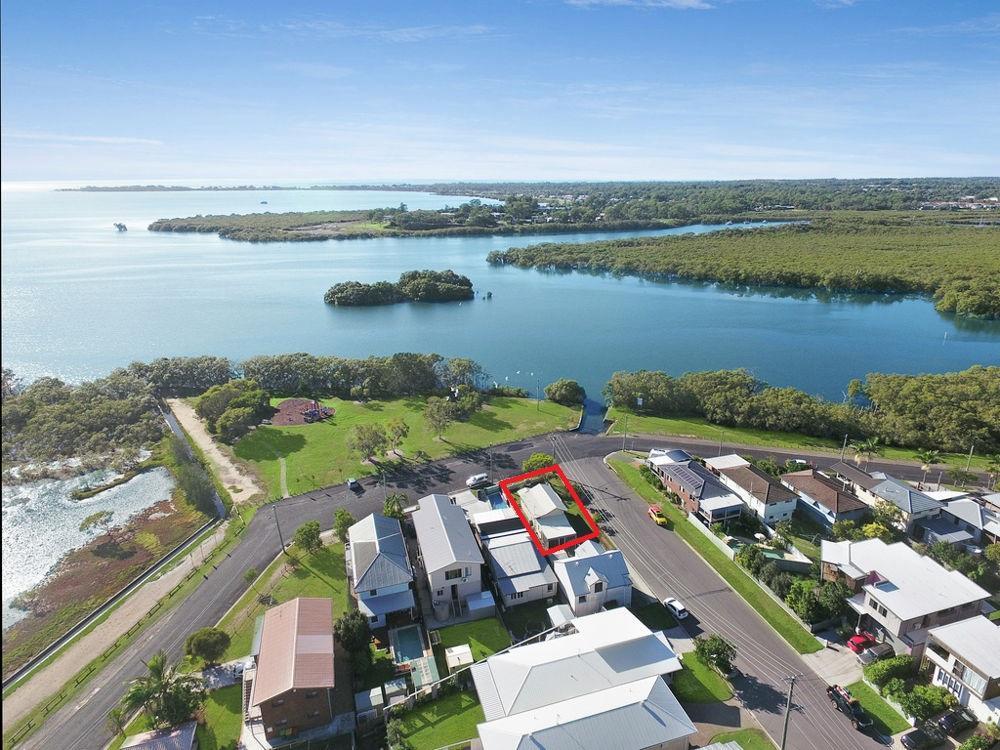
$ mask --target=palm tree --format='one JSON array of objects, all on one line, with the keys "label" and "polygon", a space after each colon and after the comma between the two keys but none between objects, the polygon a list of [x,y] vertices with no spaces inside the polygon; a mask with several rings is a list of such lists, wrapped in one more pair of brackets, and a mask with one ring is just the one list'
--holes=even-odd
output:
[{"label": "palm tree", "polygon": [[148,674],[131,681],[119,707],[126,716],[141,711],[148,716],[153,727],[170,727],[188,720],[203,701],[205,692],[202,680],[198,677],[179,673],[174,666],[168,664],[166,654],[159,650],[146,664]]},{"label": "palm tree", "polygon": [[871,437],[859,442],[851,443],[850,447],[855,453],[855,463],[860,464],[863,455],[865,462],[865,470],[867,471],[869,461],[872,455],[882,455],[882,446],[878,437]]},{"label": "palm tree", "polygon": [[114,707],[109,713],[107,719],[107,726],[113,732],[115,736],[124,735],[128,717],[124,710],[120,707]]},{"label": "palm tree", "polygon": [[921,462],[921,466],[923,473],[921,484],[925,482],[928,473],[932,466],[941,462],[942,456],[941,451],[928,449],[916,452],[916,458]]}]

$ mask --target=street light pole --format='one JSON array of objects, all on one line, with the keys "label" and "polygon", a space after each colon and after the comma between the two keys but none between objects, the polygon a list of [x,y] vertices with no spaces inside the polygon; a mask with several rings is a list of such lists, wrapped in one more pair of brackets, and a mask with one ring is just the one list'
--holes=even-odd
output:
[{"label": "street light pole", "polygon": [[846,451],[848,440],[849,435],[845,434],[840,455],[840,460],[843,462]]},{"label": "street light pole", "polygon": [[788,726],[789,726],[790,710],[792,703],[792,696],[795,682],[798,676],[793,675],[785,679],[789,684],[785,711],[784,716],[781,742],[780,746],[780,750],[785,750]]}]

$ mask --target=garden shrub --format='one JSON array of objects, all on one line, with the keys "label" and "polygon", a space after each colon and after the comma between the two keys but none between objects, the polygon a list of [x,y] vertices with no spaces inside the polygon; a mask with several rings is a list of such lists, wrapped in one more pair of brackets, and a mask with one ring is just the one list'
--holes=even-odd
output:
[{"label": "garden shrub", "polygon": [[866,666],[863,671],[865,678],[871,683],[880,689],[890,680],[897,677],[901,678],[909,676],[914,672],[916,664],[914,658],[909,655],[899,655],[888,659],[880,660]]}]

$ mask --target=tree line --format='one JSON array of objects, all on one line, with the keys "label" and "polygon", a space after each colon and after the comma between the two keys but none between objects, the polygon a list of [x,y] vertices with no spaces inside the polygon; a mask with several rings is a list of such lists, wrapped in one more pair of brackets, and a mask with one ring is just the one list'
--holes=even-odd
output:
[{"label": "tree line", "polygon": [[860,292],[882,294],[922,293],[934,296],[937,310],[967,316],[1000,319],[1000,254],[994,250],[1000,239],[994,228],[956,225],[898,215],[862,217],[855,215],[835,216],[768,229],[735,230],[698,235],[633,238],[584,243],[551,243],[491,252],[487,257],[489,264],[637,276],[665,282],[680,279],[716,282],[737,288],[771,286],[838,292]]},{"label": "tree line", "polygon": [[398,282],[381,281],[373,283],[364,283],[357,281],[341,282],[331,287],[324,295],[324,301],[328,304],[343,306],[367,306],[392,304],[405,301],[418,302],[441,302],[474,299],[473,282],[467,277],[450,270],[441,271],[427,270],[406,272],[400,275]]},{"label": "tree line", "polygon": [[812,436],[840,439],[847,435],[853,439],[874,438],[891,445],[962,452],[974,445],[978,452],[1000,453],[1000,367],[975,366],[957,373],[905,375],[872,373],[847,385],[848,400],[835,404],[792,387],[773,387],[742,369],[687,373],[676,378],[661,371],[615,372],[604,388],[604,397],[617,407],[640,414],[668,417],[701,417],[714,424],[799,433]]}]

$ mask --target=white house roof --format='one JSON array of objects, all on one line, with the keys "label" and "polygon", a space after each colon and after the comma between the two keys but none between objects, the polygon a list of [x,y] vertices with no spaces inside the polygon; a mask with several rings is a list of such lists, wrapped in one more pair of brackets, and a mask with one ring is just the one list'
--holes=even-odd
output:
[{"label": "white house roof", "polygon": [[729,454],[707,459],[704,462],[709,466],[717,470],[728,468],[742,467],[751,465],[748,461],[736,454]]},{"label": "white house roof", "polygon": [[525,530],[482,537],[493,574],[500,588],[502,594],[507,595],[520,591],[527,591],[537,586],[556,583],[557,579],[555,574],[537,549]]},{"label": "white house roof", "polygon": [[922,556],[902,542],[887,545],[880,538],[853,542],[821,542],[821,557],[823,562],[834,564],[853,578],[868,576],[864,589],[902,620],[908,620],[989,597],[989,593],[957,571],[949,571],[929,557]]},{"label": "white house roof", "polygon": [[492,656],[471,669],[487,721],[532,710],[645,678],[671,673],[681,668],[679,660],[662,633],[653,633],[626,608],[617,608],[574,619],[575,633],[548,641],[526,645]]},{"label": "white house roof", "polygon": [[539,517],[535,519],[535,523],[547,540],[557,539],[556,538],[576,535],[576,531],[565,513],[559,512]]},{"label": "white house roof", "polygon": [[618,588],[632,584],[629,571],[621,551],[617,550],[605,550],[599,546],[585,542],[577,546],[575,557],[561,557],[553,560],[553,569],[564,590],[574,597],[589,593],[592,583],[596,580],[602,580],[609,589]]},{"label": "white house roof", "polygon": [[957,499],[946,503],[942,510],[981,530],[986,527],[989,522],[998,520],[987,509],[974,500],[970,499]]},{"label": "white house roof", "polygon": [[582,748],[640,748],[655,747],[692,734],[697,730],[661,677],[650,677],[618,686],[612,687],[512,716],[480,724],[478,730],[484,750],[578,750]]},{"label": "white house roof", "polygon": [[425,567],[429,574],[458,564],[481,565],[484,561],[463,509],[451,503],[449,496],[438,494],[432,494],[419,500],[419,509],[411,515]]},{"label": "white house roof", "polygon": [[942,644],[953,654],[990,679],[1000,677],[1000,629],[984,616],[980,615],[975,617],[931,629],[928,633]]},{"label": "white house roof", "polygon": [[537,519],[548,514],[564,513],[565,506],[561,499],[548,483],[543,483],[517,491],[522,509],[529,518]]},{"label": "white house roof", "polygon": [[654,448],[649,451],[647,459],[650,464],[657,465],[665,465],[671,463],[679,463],[692,460],[692,456],[685,450],[678,448]]},{"label": "white house roof", "polygon": [[379,514],[371,514],[349,528],[348,533],[355,590],[370,590],[411,582],[413,577],[399,521]]},{"label": "white house roof", "polygon": [[735,494],[730,494],[721,496],[704,498],[699,501],[699,508],[704,511],[710,513],[736,507],[740,507],[744,505],[741,499]]}]

